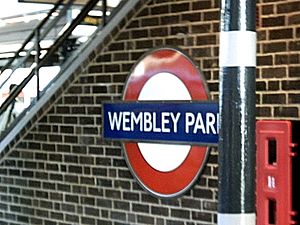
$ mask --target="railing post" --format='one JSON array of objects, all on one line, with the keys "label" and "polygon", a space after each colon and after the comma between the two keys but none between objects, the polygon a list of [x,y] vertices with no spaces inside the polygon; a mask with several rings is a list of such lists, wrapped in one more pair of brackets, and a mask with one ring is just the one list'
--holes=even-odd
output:
[{"label": "railing post", "polygon": [[103,11],[102,16],[102,20],[103,28],[105,26],[107,21],[106,22],[106,18],[107,14],[106,16],[107,8],[107,0],[102,0],[102,13]]},{"label": "railing post", "polygon": [[37,99],[38,101],[40,97],[40,93],[39,89],[40,85],[39,86],[40,82],[39,71],[40,65],[39,67],[40,59],[40,31],[38,28],[35,33],[36,38],[35,39],[35,47],[36,51],[35,60],[36,65],[35,68],[35,74],[37,78],[37,91],[36,89],[37,95]]}]

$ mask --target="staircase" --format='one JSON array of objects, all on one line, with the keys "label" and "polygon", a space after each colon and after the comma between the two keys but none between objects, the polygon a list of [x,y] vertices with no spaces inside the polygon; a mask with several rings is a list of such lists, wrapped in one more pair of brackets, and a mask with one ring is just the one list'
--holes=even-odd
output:
[{"label": "staircase", "polygon": [[[87,1],[83,4],[79,5],[73,0],[59,0],[40,23],[36,27],[25,40],[19,50],[13,53],[14,57],[10,58],[1,69],[0,80],[0,131],[0,155],[5,155],[7,146],[13,142],[15,138],[23,129],[47,104],[51,98],[55,98],[55,94],[64,89],[65,82],[80,68],[84,67],[84,62],[93,56],[93,51],[102,43],[109,38],[110,33],[115,29],[130,10],[139,1],[120,1],[116,7],[110,7],[109,1],[103,0],[91,0]],[[76,35],[76,30],[81,26],[89,26],[92,31],[87,35]],[[70,19],[66,19],[68,14],[72,9],[76,9],[77,15]],[[46,41],[49,45],[44,45]]]}]

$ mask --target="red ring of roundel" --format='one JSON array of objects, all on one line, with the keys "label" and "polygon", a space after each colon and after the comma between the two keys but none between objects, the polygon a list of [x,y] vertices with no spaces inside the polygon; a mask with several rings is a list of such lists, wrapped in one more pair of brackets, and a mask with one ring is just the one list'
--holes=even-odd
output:
[{"label": "red ring of roundel", "polygon": [[[166,72],[170,73],[178,77],[186,86],[191,96],[192,100],[208,100],[208,95],[204,81],[203,76],[190,59],[179,50],[168,48],[154,50],[140,60],[134,68],[127,81],[127,84],[123,93],[123,101],[137,101],[141,91],[146,82],[153,76],[159,73]],[[172,197],[181,194],[191,186],[199,174],[205,161],[208,151],[208,147],[192,146],[188,155],[182,164],[177,168],[169,172],[162,172],[155,169],[148,164],[143,157],[136,142],[124,142],[124,148],[127,160],[132,171],[142,186],[153,194],[163,197]]]}]

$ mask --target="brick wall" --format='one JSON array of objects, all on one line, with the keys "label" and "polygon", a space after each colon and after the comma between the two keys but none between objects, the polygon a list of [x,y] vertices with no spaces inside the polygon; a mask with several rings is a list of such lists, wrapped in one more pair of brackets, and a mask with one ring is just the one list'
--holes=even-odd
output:
[{"label": "brick wall", "polygon": [[[119,143],[108,142],[101,139],[101,102],[107,100],[119,100],[122,94],[123,86],[133,65],[141,55],[151,48],[168,45],[181,48],[191,56],[205,75],[213,99],[218,99],[218,62],[219,0],[144,0],[137,6],[111,35],[109,39],[97,49],[56,95],[16,139],[1,162],[0,173],[0,224],[57,224],[61,225],[82,224],[117,225],[134,224],[181,225],[203,225],[216,224],[217,196],[217,148],[212,150],[203,174],[197,181],[194,187],[180,198],[169,200],[157,199],[141,189],[127,167],[122,150]],[[258,118],[289,118],[298,120],[300,95],[299,88],[300,10],[300,1],[273,0],[259,0],[257,6],[259,14],[257,19],[258,29],[257,108]]]},{"label": "brick wall", "polygon": [[299,120],[300,98],[300,57],[299,53],[300,47],[300,2],[295,0],[283,1],[285,0],[277,1],[260,0],[257,5],[258,11],[258,45],[257,54],[258,58],[257,81],[257,94],[258,114],[259,118],[277,118]]}]

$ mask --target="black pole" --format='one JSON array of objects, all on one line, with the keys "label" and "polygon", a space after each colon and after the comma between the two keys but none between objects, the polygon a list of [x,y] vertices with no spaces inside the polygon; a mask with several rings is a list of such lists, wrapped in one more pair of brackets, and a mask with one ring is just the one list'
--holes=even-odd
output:
[{"label": "black pole", "polygon": [[219,164],[218,225],[255,225],[256,216],[255,215],[255,80],[256,58],[256,0],[222,0],[221,13],[220,54],[219,58],[220,72],[220,122],[219,145]]}]

